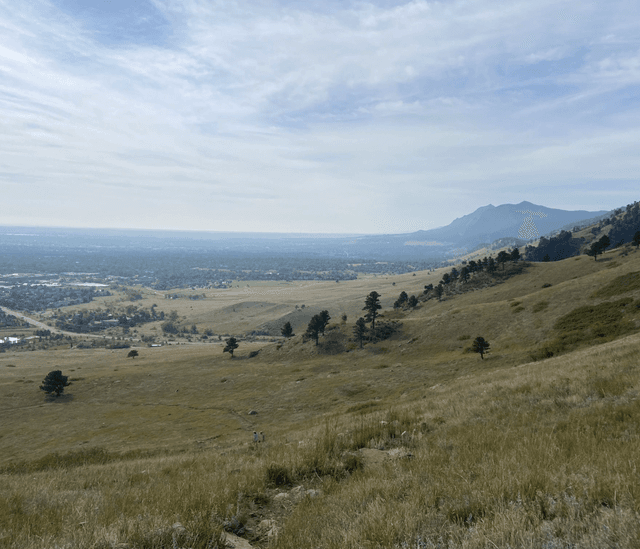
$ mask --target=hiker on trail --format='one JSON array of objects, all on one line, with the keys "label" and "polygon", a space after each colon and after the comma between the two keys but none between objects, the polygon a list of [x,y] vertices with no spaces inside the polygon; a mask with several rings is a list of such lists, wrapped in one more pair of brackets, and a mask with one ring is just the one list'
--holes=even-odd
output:
[{"label": "hiker on trail", "polygon": [[256,443],[259,441],[258,433],[255,430],[253,433],[253,442]]},{"label": "hiker on trail", "polygon": [[261,430],[260,435],[261,442],[265,442],[265,435],[263,431],[262,432]]}]

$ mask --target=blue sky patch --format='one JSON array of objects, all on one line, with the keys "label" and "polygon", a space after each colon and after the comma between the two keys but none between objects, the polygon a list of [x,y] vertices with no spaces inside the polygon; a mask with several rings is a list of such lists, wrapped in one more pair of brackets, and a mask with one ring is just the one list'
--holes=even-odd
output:
[{"label": "blue sky patch", "polygon": [[162,46],[166,44],[171,33],[171,27],[160,11],[148,1],[144,0],[53,0],[54,4],[68,15],[79,20],[92,34],[96,41],[107,46],[118,46],[130,44]]}]

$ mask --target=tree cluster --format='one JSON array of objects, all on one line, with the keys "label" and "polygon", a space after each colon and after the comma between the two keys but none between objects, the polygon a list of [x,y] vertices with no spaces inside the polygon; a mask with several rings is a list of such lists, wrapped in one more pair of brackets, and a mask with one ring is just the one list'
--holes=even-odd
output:
[{"label": "tree cluster", "polygon": [[[614,246],[626,242],[633,242],[636,235],[640,230],[640,203],[636,201],[632,204],[628,204],[624,212],[620,209],[615,217],[609,219],[609,223],[611,227],[608,234],[610,241]],[[638,246],[640,243],[640,239],[635,245]]]},{"label": "tree cluster", "polygon": [[328,323],[331,318],[327,310],[324,310],[320,313],[315,315],[311,318],[304,336],[307,338],[315,340],[315,344],[317,347],[319,340],[319,335],[322,334],[324,335],[325,329]]},{"label": "tree cluster", "polygon": [[[532,261],[557,261],[572,257],[580,254],[580,249],[584,242],[584,238],[573,238],[571,232],[562,230],[558,235],[549,238],[541,237],[538,246],[527,246],[525,249],[525,259]],[[545,259],[546,255],[549,258]]]},{"label": "tree cluster", "polygon": [[598,241],[593,242],[586,252],[589,256],[593,257],[597,262],[597,256],[605,252],[606,248],[610,246],[610,239],[607,235],[603,235]]}]

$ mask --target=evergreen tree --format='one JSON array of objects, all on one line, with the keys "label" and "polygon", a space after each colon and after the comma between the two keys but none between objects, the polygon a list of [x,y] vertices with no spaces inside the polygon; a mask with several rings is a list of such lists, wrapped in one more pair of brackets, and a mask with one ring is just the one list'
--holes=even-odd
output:
[{"label": "evergreen tree", "polygon": [[497,269],[496,263],[492,256],[488,259],[487,272],[492,273],[494,273]]},{"label": "evergreen tree", "polygon": [[394,304],[394,308],[398,308],[402,306],[408,300],[408,296],[406,292],[402,291],[399,296],[399,297]]},{"label": "evergreen tree", "polygon": [[281,329],[281,333],[284,337],[289,338],[296,334],[293,333],[293,329],[290,322],[289,321],[285,323],[285,324]]},{"label": "evergreen tree", "polygon": [[41,386],[39,388],[47,394],[55,393],[56,398],[63,393],[65,387],[69,385],[68,376],[64,376],[60,370],[56,370],[48,373],[44,379]]},{"label": "evergreen tree", "polygon": [[497,262],[498,264],[502,264],[503,272],[505,267],[506,262],[510,260],[511,256],[504,250],[500,252],[499,253],[497,257]]},{"label": "evergreen tree", "polygon": [[234,350],[238,348],[239,346],[236,339],[237,338],[231,337],[225,341],[226,345],[224,349],[223,348],[223,352],[229,352],[231,357],[232,359],[233,357]]},{"label": "evergreen tree", "polygon": [[633,245],[636,245],[636,248],[640,247],[640,231],[637,231],[634,235],[632,242]]},{"label": "evergreen tree", "polygon": [[361,316],[356,322],[353,332],[355,338],[359,343],[361,349],[363,346],[363,342],[366,336],[366,328],[365,319]]},{"label": "evergreen tree", "polygon": [[517,247],[513,249],[510,256],[511,261],[516,262],[521,259],[521,256],[518,248]]},{"label": "evergreen tree", "polygon": [[459,274],[458,270],[454,267],[453,267],[450,272],[450,277],[451,281],[454,281],[458,279],[459,275]]},{"label": "evergreen tree", "polygon": [[322,321],[322,325],[320,329],[320,331],[324,336],[325,329],[329,322],[331,318],[328,311],[327,310],[323,310],[320,314],[320,318]]},{"label": "evergreen tree", "polygon": [[374,331],[375,329],[375,320],[378,315],[378,311],[381,307],[379,300],[380,295],[376,291],[372,291],[367,297],[365,303],[364,311],[367,311],[365,318],[366,322],[372,322],[371,330]]},{"label": "evergreen tree", "polygon": [[461,270],[460,274],[460,278],[462,282],[466,283],[469,279],[469,268],[466,266],[464,266]]},{"label": "evergreen tree", "polygon": [[429,284],[424,286],[424,294],[426,295],[435,288],[433,284]]},{"label": "evergreen tree", "polygon": [[129,351],[128,355],[126,356],[129,358],[135,359],[139,354],[137,350],[134,349],[134,350]]},{"label": "evergreen tree", "polygon": [[473,342],[471,348],[472,351],[480,354],[480,355],[483,360],[484,354],[488,352],[490,345],[483,337],[477,337]]},{"label": "evergreen tree", "polygon": [[449,284],[451,282],[451,278],[449,273],[444,273],[441,281],[440,284],[445,285]]},{"label": "evergreen tree", "polygon": [[606,248],[610,245],[610,240],[608,236],[604,235],[597,241],[592,243],[590,247],[587,251],[587,255],[594,257],[594,260],[597,261],[597,255],[602,254]]},{"label": "evergreen tree", "polygon": [[305,336],[315,340],[315,344],[317,347],[319,340],[319,336],[325,325],[323,320],[320,315],[316,314],[311,319],[309,323],[306,331]]},{"label": "evergreen tree", "polygon": [[418,305],[418,300],[416,296],[414,295],[412,295],[408,300],[407,302],[409,306],[410,307],[414,308],[415,307]]},{"label": "evergreen tree", "polygon": [[444,288],[442,283],[439,283],[434,289],[435,292],[439,302],[440,301],[444,292]]},{"label": "evergreen tree", "polygon": [[550,262],[551,260],[551,259],[548,253],[546,254],[545,255],[542,260],[544,262]]}]

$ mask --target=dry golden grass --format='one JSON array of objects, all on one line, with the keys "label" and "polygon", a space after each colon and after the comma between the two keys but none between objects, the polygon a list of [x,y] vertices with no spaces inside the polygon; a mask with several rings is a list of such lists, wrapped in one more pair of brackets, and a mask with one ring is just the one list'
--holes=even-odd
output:
[{"label": "dry golden grass", "polygon": [[[403,331],[389,340],[337,355],[323,355],[311,342],[302,344],[298,335],[280,346],[266,344],[256,358],[246,358],[251,347],[243,341],[233,361],[216,344],[140,349],[140,358],[126,359],[127,350],[64,350],[0,354],[0,481],[0,544],[9,548],[94,547],[172,547],[204,547],[219,535],[223,522],[236,516],[254,530],[247,535],[257,547],[304,547],[484,547],[635,547],[640,545],[640,480],[637,474],[640,334],[537,362],[528,359],[531,348],[553,336],[555,322],[579,306],[621,298],[589,296],[619,276],[640,270],[640,253],[626,257],[610,254],[619,265],[582,258],[531,266],[527,272],[489,289],[429,301],[406,313],[387,309],[402,290],[414,294],[443,273],[303,285],[269,302],[330,310],[334,333],[347,337],[369,291],[382,293],[385,317],[402,317]],[[289,487],[273,485],[275,465],[293,482],[320,489],[322,496],[284,504],[273,496]],[[51,369],[61,369],[74,380],[60,401],[46,401],[36,387]],[[260,518],[274,518],[282,530],[271,542],[254,528]],[[463,351],[478,334],[492,343],[487,359]],[[184,301],[204,318],[234,304],[231,295],[206,314],[207,301]],[[400,446],[413,457],[393,459],[383,452]],[[267,432],[266,445],[250,444],[253,430]],[[633,289],[622,296],[638,300],[639,290]],[[343,309],[350,316],[346,326],[338,320]],[[179,520],[187,532],[170,528]],[[627,318],[637,323],[637,313],[630,311]]]}]

